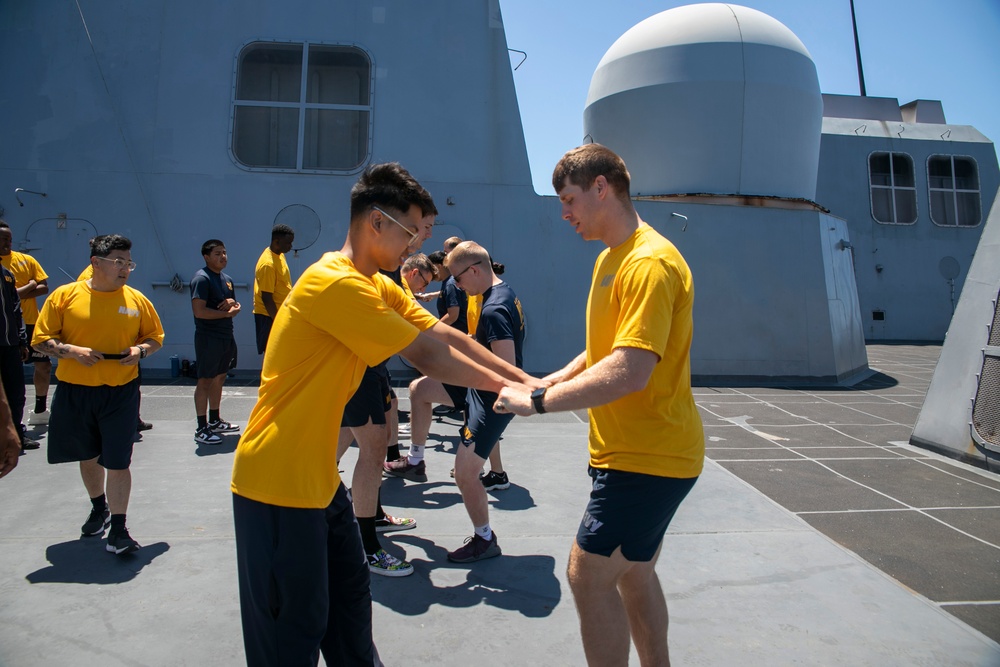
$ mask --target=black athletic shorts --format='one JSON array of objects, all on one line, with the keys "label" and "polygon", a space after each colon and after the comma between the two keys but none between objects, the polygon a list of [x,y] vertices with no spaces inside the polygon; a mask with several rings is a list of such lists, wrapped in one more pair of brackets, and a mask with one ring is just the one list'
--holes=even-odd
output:
[{"label": "black athletic shorts", "polygon": [[468,408],[467,399],[467,395],[468,389],[466,388],[443,383],[443,386],[450,398],[454,407],[458,410],[464,411]]},{"label": "black athletic shorts", "polygon": [[493,410],[493,406],[497,399],[497,394],[470,389],[467,394],[468,404],[468,421],[462,432],[464,444],[470,442],[474,445],[477,456],[486,460],[507,426],[514,417],[513,413],[498,414]]},{"label": "black athletic shorts", "polygon": [[271,316],[254,313],[254,318],[256,338],[256,342],[258,354],[264,354],[266,348],[273,322]]},{"label": "black athletic shorts", "polygon": [[121,386],[88,386],[57,382],[51,403],[47,442],[48,462],[53,464],[89,460],[97,457],[99,464],[110,470],[129,469],[139,412],[139,381],[137,379]]},{"label": "black athletic shorts", "polygon": [[614,470],[589,467],[588,471],[593,481],[590,500],[578,530],[576,541],[580,548],[589,553],[610,557],[617,547],[621,547],[622,554],[628,561],[647,562],[653,558],[677,509],[698,478],[681,479]]},{"label": "black athletic shorts", "polygon": [[[23,363],[33,363],[37,361],[52,362],[49,356],[38,352],[33,348],[29,348],[29,358]],[[33,324],[26,324],[25,326],[27,339],[30,347],[30,342],[32,338],[35,325]]]},{"label": "black athletic shorts", "polygon": [[225,373],[236,367],[238,354],[237,344],[231,335],[229,339],[195,334],[195,352],[197,364],[197,375],[198,379],[214,378]]},{"label": "black athletic shorts", "polygon": [[386,425],[386,414],[391,408],[392,392],[388,382],[388,377],[382,374],[375,368],[368,367],[365,372],[358,388],[345,407],[341,428],[365,426],[370,421],[374,424]]}]

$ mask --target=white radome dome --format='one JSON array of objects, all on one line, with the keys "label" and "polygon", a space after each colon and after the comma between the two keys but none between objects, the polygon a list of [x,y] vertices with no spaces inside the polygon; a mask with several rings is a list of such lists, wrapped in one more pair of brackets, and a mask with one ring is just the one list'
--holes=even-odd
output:
[{"label": "white radome dome", "polygon": [[584,114],[585,140],[604,144],[621,155],[632,173],[632,195],[703,194],[773,196],[814,200],[822,123],[822,101],[815,66],[803,43],[782,23],[759,11],[737,5],[714,3],[684,6],[659,13],[639,23],[619,38],[602,58],[592,78]]}]

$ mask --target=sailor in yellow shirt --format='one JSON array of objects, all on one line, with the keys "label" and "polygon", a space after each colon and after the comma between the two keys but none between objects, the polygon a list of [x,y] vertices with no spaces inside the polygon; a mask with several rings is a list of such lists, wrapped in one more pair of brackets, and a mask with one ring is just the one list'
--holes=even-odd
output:
[{"label": "sailor in yellow shirt", "polygon": [[[32,337],[34,327],[38,317],[38,308],[36,298],[48,294],[47,275],[37,260],[30,255],[12,250],[13,234],[11,228],[4,222],[0,222],[0,263],[13,274],[18,295],[21,301],[22,314],[28,340]],[[47,399],[52,369],[52,364],[48,357],[31,350],[27,362],[33,364],[33,381],[35,392],[35,408],[28,416],[28,424],[41,425],[48,423]]]},{"label": "sailor in yellow shirt", "polygon": [[562,215],[585,240],[599,240],[607,246],[596,261],[588,304],[586,350],[561,370],[542,379],[549,386],[530,393],[518,388],[502,390],[494,409],[523,415],[590,408],[590,474],[594,481],[590,500],[571,550],[567,574],[577,605],[586,657],[590,664],[627,664],[631,621],[642,619],[642,630],[631,632],[641,664],[669,664],[667,637],[668,614],[665,599],[654,569],[669,521],[703,469],[705,437],[690,387],[690,349],[692,337],[693,282],[690,270],[675,246],[640,219],[629,198],[630,176],[622,159],[600,144],[589,144],[567,152],[554,169],[553,186],[562,204]]},{"label": "sailor in yellow shirt", "polygon": [[365,370],[398,352],[428,374],[450,382],[492,390],[522,382],[539,383],[438,321],[389,280],[377,275],[379,269],[394,271],[420,238],[420,221],[434,208],[430,195],[397,162],[369,166],[352,189],[350,222],[346,242],[339,252],[328,252],[302,274],[277,315],[263,365],[258,399],[235,454],[232,482],[237,560],[244,641],[248,664],[314,664],[319,650],[329,664],[380,664],[372,640],[370,576],[351,502],[336,465],[337,437],[345,405],[358,387]]},{"label": "sailor in yellow shirt", "polygon": [[54,392],[48,434],[48,461],[54,463],[78,461],[84,485],[92,502],[92,510],[81,530],[84,536],[102,535],[109,525],[107,550],[120,555],[140,548],[126,528],[126,515],[131,489],[130,467],[138,409],[138,361],[161,348],[164,335],[161,322],[150,300],[126,283],[135,265],[131,260],[131,240],[119,235],[106,235],[91,240],[91,263],[94,270],[91,280],[63,285],[52,292],[43,305],[31,343],[36,350],[61,360],[55,372],[59,381]]},{"label": "sailor in yellow shirt", "polygon": [[287,262],[284,255],[291,250],[294,240],[294,230],[286,224],[277,224],[272,227],[270,246],[262,252],[255,268],[254,291],[254,305],[253,309],[258,353],[264,354],[274,320],[280,307],[292,289],[292,283]]},{"label": "sailor in yellow shirt", "polygon": [[[137,416],[137,422],[136,431],[141,433],[143,431],[148,430],[153,428],[153,423],[145,422],[141,417],[141,391],[140,389],[139,404],[139,414]],[[78,282],[90,280],[93,276],[93,268],[92,264],[88,264],[80,273],[76,280]],[[142,383],[142,368],[139,364],[137,367],[137,377],[140,387]],[[47,422],[47,414],[46,416],[46,424]]]}]

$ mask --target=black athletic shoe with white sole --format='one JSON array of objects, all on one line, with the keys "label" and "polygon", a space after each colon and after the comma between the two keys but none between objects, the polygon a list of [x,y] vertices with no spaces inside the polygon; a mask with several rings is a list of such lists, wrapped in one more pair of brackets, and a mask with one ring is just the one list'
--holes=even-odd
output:
[{"label": "black athletic shoe with white sole", "polygon": [[130,553],[138,550],[141,546],[134,540],[130,536],[126,528],[116,532],[109,532],[108,536],[107,551],[119,555]]},{"label": "black athletic shoe with white sole", "polygon": [[111,517],[110,510],[105,506],[103,510],[92,509],[87,521],[81,526],[81,532],[83,536],[93,536],[102,535],[106,529],[110,526]]}]

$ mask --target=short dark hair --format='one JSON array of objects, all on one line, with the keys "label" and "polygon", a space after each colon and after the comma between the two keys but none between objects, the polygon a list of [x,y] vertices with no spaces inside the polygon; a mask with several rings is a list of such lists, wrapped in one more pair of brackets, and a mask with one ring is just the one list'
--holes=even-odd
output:
[{"label": "short dark hair", "polygon": [[597,143],[591,143],[578,147],[567,152],[556,165],[552,177],[552,185],[557,194],[565,187],[566,181],[588,192],[597,177],[603,175],[614,190],[619,199],[630,202],[630,175],[622,158],[609,148]]},{"label": "short dark hair", "polygon": [[271,237],[272,242],[278,237],[290,235],[294,237],[294,230],[286,224],[279,223],[272,226]]},{"label": "short dark hair", "polygon": [[96,236],[90,241],[91,257],[107,257],[112,251],[119,250],[130,250],[132,246],[132,242],[127,238],[121,235],[115,234]]},{"label": "short dark hair", "polygon": [[444,260],[447,255],[443,250],[438,250],[429,254],[428,257],[432,264],[437,265],[444,265]]},{"label": "short dark hair", "polygon": [[225,244],[221,240],[215,239],[211,239],[203,243],[201,250],[202,256],[208,256],[212,253],[215,248],[220,246],[225,248]]},{"label": "short dark hair", "polygon": [[10,230],[10,226],[9,225],[6,221],[0,220],[0,229],[6,229]]},{"label": "short dark hair", "polygon": [[371,165],[365,169],[351,190],[350,216],[352,221],[367,213],[374,206],[389,208],[406,213],[412,205],[421,209],[421,218],[437,214],[437,209],[429,192],[419,184],[413,176],[397,162],[391,162]]},{"label": "short dark hair", "polygon": [[417,253],[407,257],[403,264],[402,269],[404,273],[416,268],[421,271],[431,273],[432,277],[436,275],[435,267],[427,255],[421,253]]}]

